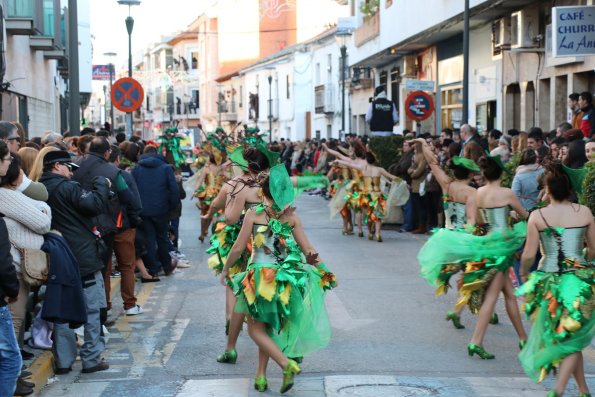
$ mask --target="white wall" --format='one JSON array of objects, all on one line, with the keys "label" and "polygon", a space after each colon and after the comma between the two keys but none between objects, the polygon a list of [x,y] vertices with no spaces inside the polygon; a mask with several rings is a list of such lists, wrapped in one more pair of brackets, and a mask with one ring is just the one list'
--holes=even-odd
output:
[{"label": "white wall", "polygon": [[90,27],[90,13],[89,0],[77,0],[78,27],[79,53],[79,80],[80,92],[85,93],[91,93],[92,91],[92,47]]}]

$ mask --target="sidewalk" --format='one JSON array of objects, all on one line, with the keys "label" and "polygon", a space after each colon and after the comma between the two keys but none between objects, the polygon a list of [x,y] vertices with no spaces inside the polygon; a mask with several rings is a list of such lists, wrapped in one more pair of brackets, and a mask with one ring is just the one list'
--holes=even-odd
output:
[{"label": "sidewalk", "polygon": [[[26,380],[35,383],[34,395],[39,395],[42,388],[46,386],[52,377],[54,377],[53,356],[51,351],[30,349],[36,355],[28,369],[32,374],[31,378]],[[147,301],[154,286],[154,282],[149,284],[141,284],[141,288],[137,290],[137,303],[142,307]],[[112,300],[120,301],[120,288],[121,278],[110,278],[111,289],[112,293]],[[112,309],[112,317],[118,319],[125,313],[122,309]]]}]

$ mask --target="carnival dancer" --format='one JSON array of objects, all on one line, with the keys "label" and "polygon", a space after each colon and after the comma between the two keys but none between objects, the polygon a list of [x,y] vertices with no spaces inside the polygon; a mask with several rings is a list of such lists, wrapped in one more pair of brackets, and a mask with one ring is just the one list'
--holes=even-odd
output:
[{"label": "carnival dancer", "polygon": [[380,187],[381,183],[381,175],[391,181],[400,181],[400,178],[389,173],[381,167],[375,166],[376,158],[373,153],[368,151],[365,155],[367,162],[363,165],[359,162],[352,160],[347,161],[343,160],[335,160],[340,165],[348,166],[361,172],[363,179],[363,188],[361,192],[361,208],[364,214],[364,223],[368,225],[369,240],[375,239],[379,242],[383,241],[381,235],[380,236],[382,220],[387,215],[387,196],[382,191]]},{"label": "carnival dancer", "polygon": [[[362,208],[363,202],[361,193],[363,189],[363,177],[360,170],[355,168],[351,168],[351,182],[345,186],[346,194],[344,195],[345,200],[349,202],[349,206],[355,214],[355,218],[358,228],[358,236],[363,238],[363,213]],[[336,158],[350,164],[357,164],[358,167],[363,167],[367,164],[366,157],[366,151],[365,147],[361,142],[356,140],[352,143],[354,159],[330,148],[324,142],[322,146],[325,150]]]},{"label": "carnival dancer", "polygon": [[[469,185],[474,172],[479,172],[480,168],[473,160],[458,156],[454,156],[450,161],[448,167],[452,174],[452,178],[439,166],[438,160],[427,143],[424,139],[416,139],[422,146],[424,156],[430,168],[432,173],[444,192],[443,196],[445,219],[445,229],[466,232],[470,230],[469,225],[476,225],[476,190]],[[465,262],[454,262],[444,263],[436,260],[434,253],[441,250],[440,239],[432,236],[424,245],[418,255],[422,277],[433,286],[437,286],[436,295],[441,295],[448,292],[451,277],[465,268]],[[466,328],[461,324],[460,317],[463,305],[456,310],[448,311],[446,317],[446,321],[451,321],[456,329]]]},{"label": "carnival dancer", "polygon": [[[522,244],[526,235],[526,222],[517,223],[513,228],[509,227],[510,208],[516,211],[516,216],[526,220],[528,214],[510,188],[501,187],[501,176],[506,170],[499,156],[486,155],[478,160],[486,184],[477,190],[477,203],[480,217],[484,221],[487,235],[478,237],[476,252],[483,254],[476,256],[477,260],[467,263],[460,290],[461,298],[458,305],[467,303],[473,313],[480,313],[468,350],[470,356],[476,354],[483,359],[494,359],[494,355],[487,352],[483,347],[483,340],[500,292],[504,294],[506,311],[519,338],[519,349],[526,343],[527,336],[522,323],[512,281],[510,277],[510,270],[514,263],[514,254]],[[510,253],[501,252],[512,249]]]},{"label": "carnival dancer", "polygon": [[[261,150],[253,147],[244,148],[239,146],[230,156],[230,160],[244,171],[241,175],[224,184],[218,196],[213,202],[209,211],[204,217],[211,218],[218,211],[224,209],[224,218],[216,223],[215,232],[211,238],[211,247],[206,251],[211,255],[208,260],[209,267],[219,275],[227,260],[230,251],[237,238],[241,228],[244,214],[249,209],[261,203],[262,199],[261,189],[257,182],[257,178],[259,174],[268,170],[269,164],[278,162],[278,155],[261,146]],[[234,313],[233,309],[236,303],[236,298],[229,286],[226,286],[226,335],[228,335],[227,345],[224,353],[216,358],[218,362],[235,364],[237,358],[236,343],[243,324],[244,313]],[[249,242],[239,259],[229,269],[228,273],[230,277],[244,270],[251,254],[251,246]]]},{"label": "carnival dancer", "polygon": [[[259,358],[254,387],[261,392],[267,390],[266,367],[270,356],[283,370],[283,379],[280,392],[285,394],[293,385],[295,376],[301,372],[298,363],[287,357],[299,357],[327,345],[330,339],[330,326],[323,302],[323,288],[329,288],[334,285],[334,275],[329,273],[306,236],[299,218],[291,206],[295,196],[294,186],[283,164],[271,168],[269,175],[262,180],[263,204],[247,211],[240,233],[230,252],[221,275],[222,283],[230,282],[238,299],[236,311],[247,314],[249,334],[259,348]],[[239,258],[251,236],[253,243],[253,257],[245,272],[237,274],[230,280],[228,273],[231,266]],[[304,265],[302,252],[305,253],[306,261],[315,267]]]},{"label": "carnival dancer", "polygon": [[[212,203],[218,194],[221,187],[226,178],[224,173],[229,164],[225,161],[225,151],[220,154],[220,160],[217,161],[215,152],[210,151],[208,163],[202,168],[196,180],[196,188],[193,196],[198,198],[197,206],[201,211],[201,215],[207,214]],[[198,238],[202,243],[207,235],[211,220],[201,217],[201,232]]]},{"label": "carnival dancer", "polygon": [[[546,396],[552,397],[563,396],[569,377],[574,376],[579,390],[579,397],[590,397],[589,388],[585,380],[582,350],[589,346],[595,333],[595,318],[592,314],[595,301],[593,287],[595,275],[595,225],[593,214],[588,207],[570,202],[571,193],[571,176],[565,174],[563,167],[558,161],[546,165],[545,188],[550,204],[532,213],[529,219],[526,244],[521,259],[521,277],[525,282],[516,293],[525,297],[525,313],[532,319],[533,323],[529,339],[519,355],[520,363],[527,374],[534,382],[541,382],[551,370],[557,370],[557,380],[554,388]],[[542,254],[538,269],[529,276],[528,272],[533,264],[539,246]],[[586,241],[586,255],[582,250]]]},{"label": "carnival dancer", "polygon": [[337,164],[333,164],[327,175],[328,178],[334,177],[334,179],[329,190],[329,196],[331,200],[328,207],[331,209],[331,219],[335,216],[337,212],[341,214],[343,222],[342,235],[353,235],[353,217],[349,201],[344,198],[346,194],[346,188],[351,181],[351,171],[349,167]]}]

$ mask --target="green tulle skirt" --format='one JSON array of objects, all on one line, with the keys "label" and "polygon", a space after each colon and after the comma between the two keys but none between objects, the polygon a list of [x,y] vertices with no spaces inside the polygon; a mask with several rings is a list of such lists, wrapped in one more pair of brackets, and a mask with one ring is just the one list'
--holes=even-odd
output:
[{"label": "green tulle skirt", "polygon": [[589,346],[595,334],[595,318],[592,314],[595,303],[594,284],[595,268],[578,268],[578,269],[560,274],[556,273],[548,273],[539,271],[532,273],[528,281],[517,290],[517,294],[525,297],[525,313],[534,321],[527,344],[519,354],[519,359],[524,370],[533,381],[539,382],[545,378],[550,371],[558,366],[564,358]]},{"label": "green tulle skirt", "polygon": [[267,332],[286,356],[293,357],[303,356],[328,345],[331,335],[331,328],[324,302],[324,291],[334,285],[334,277],[324,265],[314,268],[309,265],[293,266],[264,263],[253,263],[243,272],[237,274],[231,278],[230,284],[238,300],[235,308],[236,312],[245,313],[255,320],[267,324]]},{"label": "green tulle skirt", "polygon": [[464,230],[438,229],[423,246],[418,255],[421,276],[431,285],[437,287],[436,294],[439,295],[446,292],[450,286],[450,278],[458,272],[463,272],[462,276],[458,283],[459,297],[457,307],[461,307],[467,304],[472,313],[478,313],[489,284],[497,273],[508,271],[513,264],[514,255],[524,242],[526,235],[526,222],[521,222],[503,231],[492,232],[485,235],[475,235]]}]

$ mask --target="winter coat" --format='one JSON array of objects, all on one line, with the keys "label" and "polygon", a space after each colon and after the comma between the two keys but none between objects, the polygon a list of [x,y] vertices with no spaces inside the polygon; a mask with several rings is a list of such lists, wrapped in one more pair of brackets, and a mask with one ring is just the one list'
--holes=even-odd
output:
[{"label": "winter coat", "polygon": [[94,232],[98,226],[94,223],[93,218],[105,212],[110,193],[108,182],[105,177],[96,177],[93,181],[93,191],[85,191],[79,183],[70,180],[58,174],[47,172],[42,175],[40,180],[47,188],[49,195],[48,203],[52,211],[52,229],[56,229],[63,235],[79,264],[81,278],[93,273],[103,268],[102,256],[105,246],[102,240]]},{"label": "winter coat", "polygon": [[48,321],[56,323],[69,323],[71,328],[77,328],[87,322],[87,315],[82,282],[77,261],[64,238],[58,234],[53,232],[47,234],[42,250],[48,253],[50,258],[48,280],[41,315],[42,319]]},{"label": "winter coat", "polygon": [[162,216],[166,215],[171,211],[175,209],[179,203],[179,190],[176,182],[174,173],[171,167],[163,156],[155,154],[145,154],[141,156],[139,161],[131,173],[136,182],[141,199],[142,205],[142,210],[141,214],[143,217]]},{"label": "winter coat", "polygon": [[19,291],[19,282],[16,275],[16,271],[13,265],[13,260],[10,253],[11,245],[9,240],[8,231],[2,214],[0,214],[0,308],[7,304],[5,300],[6,297],[17,298]]}]

